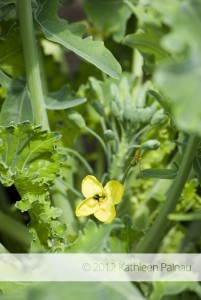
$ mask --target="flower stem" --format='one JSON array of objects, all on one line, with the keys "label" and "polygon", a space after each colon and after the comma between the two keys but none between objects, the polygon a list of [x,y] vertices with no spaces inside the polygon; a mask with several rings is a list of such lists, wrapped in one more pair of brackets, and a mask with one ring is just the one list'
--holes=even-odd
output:
[{"label": "flower stem", "polygon": [[163,205],[154,223],[150,229],[146,234],[139,247],[135,250],[139,253],[150,253],[155,252],[160,242],[164,235],[167,228],[169,222],[168,217],[169,214],[174,211],[175,208],[187,180],[192,167],[193,160],[197,152],[198,146],[201,138],[194,134],[192,134],[189,139],[185,153],[178,172],[177,176],[167,192],[167,199]]},{"label": "flower stem", "polygon": [[75,189],[69,184],[66,182],[62,180],[59,181],[69,190],[73,193],[75,193],[73,194],[80,198],[83,198],[83,195]]},{"label": "flower stem", "polygon": [[21,35],[22,37],[23,48],[26,68],[26,74],[27,82],[31,97],[31,100],[34,117],[35,122],[37,125],[41,124],[44,128],[49,130],[49,124],[45,107],[45,105],[40,74],[39,64],[39,60],[37,56],[37,48],[34,29],[32,12],[31,1],[23,0],[17,0],[17,7],[19,19]]},{"label": "flower stem", "polygon": [[106,157],[108,157],[108,154],[106,146],[104,142],[100,136],[94,131],[88,127],[86,125],[85,130],[87,131],[95,137],[100,143],[105,153]]},{"label": "flower stem", "polygon": [[129,165],[126,170],[121,181],[122,184],[124,185],[125,182],[128,174],[131,169],[133,166],[131,165]]},{"label": "flower stem", "polygon": [[87,171],[91,174],[95,173],[94,172],[90,165],[89,164],[83,156],[78,153],[79,152],[73,149],[67,148],[60,148],[61,150],[66,152],[67,153],[71,153],[80,160],[85,167]]}]

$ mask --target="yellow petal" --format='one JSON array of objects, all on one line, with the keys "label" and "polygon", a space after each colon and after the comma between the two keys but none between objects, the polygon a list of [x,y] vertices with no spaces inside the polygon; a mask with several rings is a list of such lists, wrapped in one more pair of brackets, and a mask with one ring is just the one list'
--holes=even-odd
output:
[{"label": "yellow petal", "polygon": [[90,198],[96,195],[97,194],[102,194],[103,190],[103,186],[102,185],[94,176],[90,175],[87,175],[82,181],[82,187],[81,185],[83,195],[87,198]]},{"label": "yellow petal", "polygon": [[99,208],[94,214],[94,216],[102,222],[109,223],[113,221],[116,215],[115,207],[114,206],[111,202],[107,201],[103,201],[99,206]]},{"label": "yellow petal", "polygon": [[92,198],[89,198],[85,200],[80,203],[76,208],[76,209],[75,213],[77,217],[83,216],[87,216],[92,214],[97,211],[98,207],[99,209],[99,205],[98,201]]},{"label": "yellow petal", "polygon": [[115,180],[112,180],[108,182],[104,188],[104,192],[107,196],[107,197],[114,205],[118,204],[121,200],[124,192],[124,186],[122,184]]}]

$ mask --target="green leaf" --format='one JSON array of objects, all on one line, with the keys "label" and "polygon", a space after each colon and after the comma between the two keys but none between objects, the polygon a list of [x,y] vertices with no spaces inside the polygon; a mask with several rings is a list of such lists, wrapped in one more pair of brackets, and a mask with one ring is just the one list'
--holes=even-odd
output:
[{"label": "green leaf", "polygon": [[11,122],[18,123],[29,120],[27,121],[33,122],[33,113],[31,103],[30,95],[28,90],[24,83],[18,80],[12,80],[1,71],[0,72],[0,84],[6,88],[6,99],[4,103],[3,104],[0,115],[0,125],[1,125],[5,126],[10,124]]},{"label": "green leaf", "polygon": [[171,26],[172,32],[169,34],[162,40],[164,48],[168,50],[173,55],[175,59],[170,59],[162,64],[155,73],[155,82],[170,99],[175,123],[180,129],[201,134],[201,110],[200,101],[201,87],[200,83],[201,77],[200,73],[201,63],[201,44],[200,40],[201,20],[200,13],[201,9],[201,5],[200,1],[195,0],[191,1],[178,1],[176,6],[174,3],[169,4],[171,9],[166,11],[166,6],[161,4],[161,10],[163,10],[165,20],[168,20],[168,25]]},{"label": "green leaf", "polygon": [[84,7],[87,13],[87,16],[90,18],[91,22],[95,24],[96,28],[97,28],[103,32],[103,34],[112,34],[114,38],[116,41],[120,41],[123,37],[125,33],[126,29],[126,24],[131,14],[131,13],[126,5],[125,5],[123,0],[96,0],[92,1],[88,0],[84,0]]},{"label": "green leaf", "polygon": [[56,1],[38,0],[37,3],[40,8],[36,14],[36,19],[42,28],[46,38],[54,42],[58,43],[62,45],[66,48],[74,52],[81,57],[89,62],[93,64],[98,68],[112,77],[119,79],[121,72],[121,68],[119,64],[110,52],[110,51],[105,48],[103,42],[99,41],[93,41],[92,37],[82,38],[72,33],[67,22],[63,20],[58,18],[56,15],[58,8]]},{"label": "green leaf", "polygon": [[14,1],[16,0],[0,0],[0,7],[3,7],[16,2]]},{"label": "green leaf", "polygon": [[160,60],[168,56],[168,53],[161,47],[160,43],[160,39],[162,36],[162,32],[156,27],[150,26],[145,30],[147,31],[139,30],[133,34],[127,35],[124,40],[124,44],[137,49],[142,53],[147,53],[151,55],[153,55],[158,59]]},{"label": "green leaf", "polygon": [[141,170],[142,175],[147,178],[151,178],[166,179],[174,179],[176,176],[178,171],[177,169],[173,170],[174,169],[143,169],[145,170]]},{"label": "green leaf", "polygon": [[156,300],[154,299],[161,300],[162,300],[164,296],[168,296],[170,297],[174,295],[178,295],[182,293],[182,292],[189,291],[193,292],[197,294],[197,296],[201,297],[201,287],[199,283],[197,282],[181,282],[183,281],[179,282],[180,281],[176,282],[153,282],[153,291],[151,295],[150,300]]},{"label": "green leaf", "polygon": [[[53,250],[61,245],[60,241],[61,225],[55,219],[61,214],[60,210],[51,207],[49,197],[49,189],[53,184],[55,178],[59,175],[61,163],[66,160],[66,156],[56,151],[56,141],[60,138],[60,134],[56,132],[49,132],[42,130],[40,126],[32,126],[30,122],[24,122],[16,125],[12,125],[5,127],[0,127],[0,137],[1,141],[0,146],[0,170],[1,168],[0,179],[5,186],[15,185],[22,199],[15,204],[22,211],[28,211],[31,218],[30,228],[34,237],[34,242],[42,244],[47,246],[48,238],[49,240],[49,248],[53,247]],[[55,241],[53,245],[52,239]]]},{"label": "green leaf", "polygon": [[105,246],[107,241],[110,234],[113,229],[121,228],[124,225],[119,221],[121,220],[117,219],[113,222],[110,224],[105,224],[98,226],[97,226],[95,222],[89,219],[84,229],[84,232],[79,234],[77,240],[66,249],[66,252],[75,253],[79,252],[88,253],[97,253],[102,252]]},{"label": "green leaf", "polygon": [[103,300],[134,300],[132,299],[139,300],[146,300],[139,291],[132,283],[128,282],[77,282],[53,282],[51,283],[39,283],[37,286],[30,289],[28,294],[29,296],[28,300],[49,300],[54,299],[61,300],[66,299],[66,295],[70,295],[71,300],[80,300],[80,296],[82,296],[82,300],[90,300],[94,294],[97,300],[105,299]]},{"label": "green leaf", "polygon": [[171,113],[171,103],[169,99],[163,95],[162,95],[157,92],[153,90],[148,90],[147,93],[153,97],[164,109],[166,112]]},{"label": "green leaf", "polygon": [[15,78],[25,74],[25,67],[23,55],[22,45],[19,33],[17,30],[11,32],[8,36],[6,40],[0,40],[0,66],[1,70]]},{"label": "green leaf", "polygon": [[48,94],[45,98],[45,104],[47,109],[52,110],[61,110],[70,108],[75,107],[86,102],[86,98],[76,97],[75,93],[72,92],[69,86],[64,86],[62,89],[57,92],[53,92]]},{"label": "green leaf", "polygon": [[0,282],[0,298],[8,300],[16,299],[17,300],[27,300],[26,292],[26,288],[30,285],[30,283],[22,282]]},{"label": "green leaf", "polygon": [[117,229],[116,234],[110,236],[109,241],[109,249],[111,253],[132,253],[134,250],[137,243],[142,236],[144,234],[136,228],[134,228],[133,224],[129,216],[125,215],[122,220],[124,226],[120,227],[122,228]]}]

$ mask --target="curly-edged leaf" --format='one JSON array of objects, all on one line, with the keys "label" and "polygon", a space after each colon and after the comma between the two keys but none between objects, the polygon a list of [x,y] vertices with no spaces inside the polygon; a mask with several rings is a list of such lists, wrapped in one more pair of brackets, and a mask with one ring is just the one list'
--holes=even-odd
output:
[{"label": "curly-edged leaf", "polygon": [[0,72],[0,84],[6,88],[6,99],[4,103],[3,104],[0,115],[0,125],[5,126],[10,124],[11,122],[18,123],[29,120],[31,122],[33,122],[33,114],[30,96],[29,92],[27,88],[24,83],[18,80],[12,80],[1,71]]},{"label": "curly-edged leaf", "polygon": [[[22,178],[31,178],[32,182],[36,181],[44,185],[56,177],[55,171],[58,167],[62,159],[61,155],[57,154],[55,147],[55,142],[60,138],[60,134],[56,132],[49,132],[42,130],[40,126],[32,126],[30,122],[27,121],[16,125],[11,124],[11,125],[4,127],[0,127],[0,136],[1,140],[0,149],[1,160],[10,171],[12,175],[13,182],[20,178],[19,182],[20,186],[23,186]],[[26,187],[23,188],[27,189]]]},{"label": "curly-edged leaf", "polygon": [[87,15],[95,26],[105,34],[112,34],[114,38],[116,41],[120,41],[123,37],[125,33],[126,29],[126,24],[131,14],[130,10],[129,9],[125,4],[123,0],[92,0],[94,1],[88,0],[84,0],[84,7],[87,13]]},{"label": "curly-edged leaf", "polygon": [[112,77],[119,79],[121,72],[121,68],[119,64],[108,49],[105,48],[103,42],[99,41],[93,41],[91,36],[83,39],[77,35],[73,34],[69,27],[68,23],[63,20],[58,18],[56,14],[58,9],[57,1],[37,0],[39,8],[35,15],[36,19],[40,25],[47,39],[60,44],[66,48],[74,52],[81,57],[87,61],[93,64],[98,68]]},{"label": "curly-edged leaf", "polygon": [[21,196],[27,198],[31,202],[36,201],[38,197],[47,192],[49,186],[53,183],[53,179],[58,175],[60,163],[66,159],[65,155],[57,153],[55,143],[60,137],[60,134],[56,132],[48,132],[43,130],[38,126],[32,126],[30,122],[24,122],[16,125],[12,125],[5,127],[0,127],[0,136],[1,140],[0,147],[0,162],[1,170],[0,179],[4,185],[8,186],[14,183],[19,191]]},{"label": "curly-edged leaf", "polygon": [[82,98],[75,95],[76,94],[72,92],[69,86],[64,86],[62,89],[57,92],[53,92],[49,94],[45,97],[45,105],[47,109],[52,110],[61,110],[75,107],[86,102],[86,98]]},{"label": "curly-edged leaf", "polygon": [[49,249],[50,248],[63,250],[64,246],[62,239],[66,230],[66,225],[61,223],[56,220],[62,213],[61,209],[52,207],[49,201],[42,199],[34,203],[34,204],[29,212],[31,219],[31,221],[29,225],[29,229],[33,237],[33,240],[31,244],[31,250],[34,251],[40,249],[41,245],[45,246],[48,244]]},{"label": "curly-edged leaf", "polygon": [[84,229],[84,232],[79,234],[78,238],[75,241],[75,242],[70,245],[66,250],[66,252],[75,253],[79,252],[88,253],[97,253],[102,252],[105,246],[107,241],[110,234],[113,229],[117,229],[123,227],[123,225],[120,220],[116,219],[113,223],[100,225],[101,226],[97,226],[95,222],[89,219]]},{"label": "curly-edged leaf", "polygon": [[176,169],[143,169],[145,170],[141,170],[142,175],[147,178],[151,178],[166,179],[174,179],[176,177],[178,170]]},{"label": "curly-edged leaf", "polygon": [[56,145],[57,140],[60,138],[60,134],[56,132],[49,132],[42,130],[40,126],[34,126],[29,122],[24,122],[16,125],[12,125],[5,127],[0,127],[0,181],[6,186],[15,185],[22,199],[15,204],[22,211],[28,211],[31,218],[30,228],[34,237],[34,241],[38,246],[45,245],[54,249],[61,246],[60,237],[62,224],[55,220],[61,213],[61,210],[51,207],[49,197],[49,187],[54,184],[54,180],[59,174],[60,168],[60,164],[66,160],[66,156],[57,152]]}]

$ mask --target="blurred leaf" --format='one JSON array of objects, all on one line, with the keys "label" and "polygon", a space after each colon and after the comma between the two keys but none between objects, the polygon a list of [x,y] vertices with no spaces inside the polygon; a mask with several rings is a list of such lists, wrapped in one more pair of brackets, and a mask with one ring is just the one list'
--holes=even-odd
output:
[{"label": "blurred leaf", "polygon": [[10,4],[15,3],[15,0],[0,0],[0,7],[3,7]]},{"label": "blurred leaf", "polygon": [[97,300],[131,300],[135,299],[136,300],[146,300],[139,291],[132,283],[128,282],[77,282],[58,282],[56,283],[39,283],[38,286],[30,290],[28,294],[29,295],[27,300],[56,300],[54,299],[61,300],[66,299],[66,295],[70,295],[71,300],[80,300],[80,296],[82,296],[82,300],[90,300],[92,295],[96,295],[95,298]]},{"label": "blurred leaf", "polygon": [[31,103],[30,95],[28,90],[24,83],[18,80],[13,80],[7,76],[1,71],[0,72],[0,84],[6,88],[6,99],[3,104],[0,115],[0,124],[4,126],[9,125],[11,122],[18,123],[29,120],[27,121],[33,122],[33,113]]},{"label": "blurred leaf", "polygon": [[18,31],[12,31],[8,36],[6,40],[0,40],[0,66],[1,70],[15,78],[25,74],[25,66],[24,62],[22,46],[20,36]]},{"label": "blurred leaf", "polygon": [[162,48],[160,44],[160,40],[163,35],[162,34],[157,27],[149,26],[148,28],[148,25],[146,31],[140,30],[133,34],[127,35],[124,40],[124,44],[137,49],[142,53],[147,53],[151,55],[153,55],[158,59],[160,60],[168,56],[168,53]]},{"label": "blurred leaf", "polygon": [[180,214],[184,214],[190,211],[190,213],[196,212],[199,210],[200,210],[201,199],[198,193],[197,192],[198,186],[199,188],[199,183],[197,179],[198,178],[193,178],[186,183],[181,195],[180,200],[176,207],[176,212],[174,213]]},{"label": "blurred leaf", "polygon": [[62,45],[96,66],[98,68],[112,77],[119,79],[121,72],[121,67],[119,64],[110,52],[110,51],[105,48],[103,42],[99,41],[93,41],[91,37],[88,37],[83,39],[77,35],[72,33],[67,22],[61,19],[56,16],[57,11],[59,8],[55,1],[49,1],[37,0],[38,5],[40,8],[36,14],[36,18],[38,22],[42,28],[47,39],[51,40]]},{"label": "blurred leaf", "polygon": [[180,281],[182,282],[177,281],[179,282],[153,282],[153,291],[151,295],[150,300],[156,300],[154,299],[161,300],[162,300],[164,296],[170,296],[180,294],[185,291],[191,291],[195,293],[200,297],[201,297],[201,287],[199,283],[197,282],[192,282],[188,281],[184,282]]},{"label": "blurred leaf", "polygon": [[96,299],[99,300],[105,299],[106,300],[134,300],[145,300],[138,289],[130,282],[80,282],[67,282],[37,283],[25,283],[5,282],[1,282],[0,287],[0,295],[2,292],[2,296],[0,298],[7,300],[55,300],[55,298],[59,300],[65,299],[67,294],[70,295],[71,299],[76,300],[80,300],[80,291],[82,294],[82,300],[89,300],[92,294],[96,295]]},{"label": "blurred leaf", "polygon": [[117,230],[115,235],[111,235],[109,239],[109,248],[111,253],[132,253],[134,250],[137,243],[142,236],[142,232],[137,229],[133,226],[132,222],[129,216],[125,215],[122,220],[124,225],[124,227],[120,228]]},{"label": "blurred leaf", "polygon": [[142,175],[147,178],[151,178],[166,179],[174,179],[176,176],[178,171],[177,169],[173,170],[174,169],[145,169],[141,170]]},{"label": "blurred leaf", "polygon": [[155,82],[170,99],[175,123],[180,129],[201,134],[201,110],[200,101],[201,87],[200,83],[201,77],[200,73],[201,63],[201,41],[200,37],[201,23],[201,18],[199,13],[201,10],[201,2],[197,0],[191,1],[177,1],[175,6],[175,1],[169,4],[170,9],[166,11],[166,5],[159,4],[160,8],[163,12],[165,20],[168,20],[170,26],[173,31],[162,40],[164,48],[171,52],[175,59],[170,59],[161,65],[157,70],[155,74]]},{"label": "blurred leaf", "polygon": [[27,300],[27,296],[26,289],[30,284],[31,283],[21,282],[0,282],[0,299],[11,300]]},{"label": "blurred leaf", "polygon": [[96,28],[100,30],[105,34],[111,34],[113,35],[115,40],[117,41],[121,41],[125,33],[126,29],[126,24],[131,14],[130,10],[128,8],[125,4],[123,0],[96,0],[92,1],[88,0],[84,0],[84,7],[87,13],[87,16],[90,18],[91,22],[95,24]]},{"label": "blurred leaf", "polygon": [[52,110],[61,110],[70,108],[75,107],[86,102],[86,98],[76,97],[75,93],[72,92],[69,86],[64,86],[62,89],[56,92],[49,93],[45,98],[45,104],[47,109]]},{"label": "blurred leaf", "polygon": [[83,232],[79,234],[77,240],[66,249],[66,252],[75,253],[79,252],[88,253],[97,253],[102,252],[106,245],[106,243],[112,230],[120,228],[124,225],[119,221],[121,220],[117,219],[113,222],[110,224],[105,224],[98,226],[97,226],[95,222],[89,219],[85,227]]},{"label": "blurred leaf", "polygon": [[157,92],[152,90],[148,90],[147,93],[153,97],[164,109],[166,111],[169,113],[171,113],[171,104],[170,100],[165,97],[165,96],[160,94]]},{"label": "blurred leaf", "polygon": [[87,28],[86,24],[85,24],[81,22],[75,22],[69,25],[69,29],[72,33],[77,35],[80,36],[86,33],[87,32]]}]

